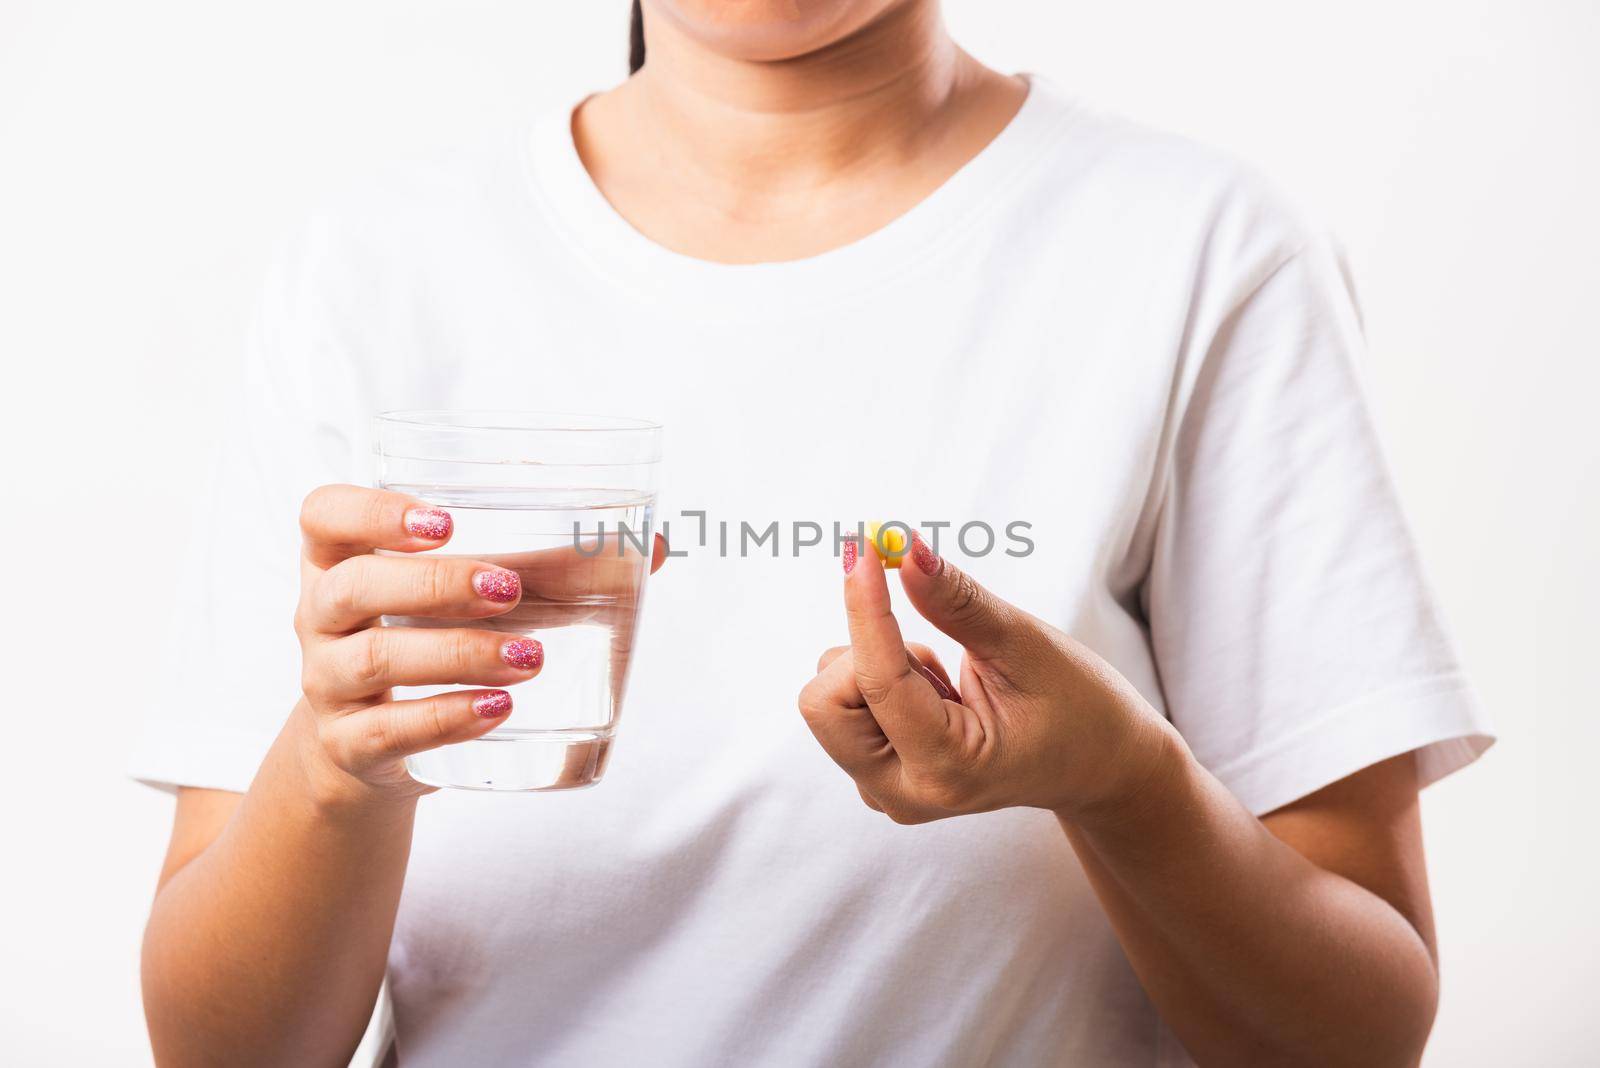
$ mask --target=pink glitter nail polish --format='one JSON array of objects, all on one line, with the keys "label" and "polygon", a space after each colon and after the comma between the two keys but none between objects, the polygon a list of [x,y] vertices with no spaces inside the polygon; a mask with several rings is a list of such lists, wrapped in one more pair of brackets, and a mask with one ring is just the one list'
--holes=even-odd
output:
[{"label": "pink glitter nail polish", "polygon": [[511,696],[504,690],[493,690],[485,693],[473,700],[472,707],[475,714],[483,718],[497,718],[506,714],[511,710],[512,704]]},{"label": "pink glitter nail polish", "polygon": [[842,562],[844,573],[848,575],[852,572],[858,561],[859,546],[856,540],[852,539],[843,542],[841,549]]},{"label": "pink glitter nail polish", "polygon": [[404,518],[405,529],[413,536],[433,540],[443,540],[451,535],[453,528],[453,520],[448,512],[438,509],[411,509],[406,512]]},{"label": "pink glitter nail polish", "polygon": [[916,671],[920,674],[931,684],[942,699],[946,700],[959,701],[959,697],[953,689],[939,677],[937,673],[913,658],[912,663]]},{"label": "pink glitter nail polish", "polygon": [[912,538],[911,555],[918,568],[928,575],[936,575],[941,567],[942,561],[918,534],[913,533]]},{"label": "pink glitter nail polish", "polygon": [[520,578],[516,572],[507,569],[497,568],[478,572],[473,578],[472,582],[475,592],[480,596],[495,603],[508,603],[516,601],[520,597],[521,589]]},{"label": "pink glitter nail polish", "polygon": [[519,638],[506,643],[500,650],[501,659],[510,666],[525,670],[533,670],[541,667],[545,656],[542,644],[537,640],[529,638]]}]

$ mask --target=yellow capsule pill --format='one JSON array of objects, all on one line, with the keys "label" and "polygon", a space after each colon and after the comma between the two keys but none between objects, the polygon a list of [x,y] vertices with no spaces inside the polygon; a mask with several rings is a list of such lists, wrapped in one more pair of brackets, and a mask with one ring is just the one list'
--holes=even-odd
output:
[{"label": "yellow capsule pill", "polygon": [[904,525],[896,524],[886,527],[881,522],[873,521],[868,524],[867,531],[868,537],[885,568],[894,569],[900,567],[909,547],[909,538]]}]

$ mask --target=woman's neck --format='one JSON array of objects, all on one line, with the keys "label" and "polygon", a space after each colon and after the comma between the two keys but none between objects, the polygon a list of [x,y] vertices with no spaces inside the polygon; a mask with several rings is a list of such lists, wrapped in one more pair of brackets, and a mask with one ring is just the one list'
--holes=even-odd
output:
[{"label": "woman's neck", "polygon": [[722,185],[749,192],[772,186],[786,188],[827,182],[884,155],[909,150],[918,130],[926,129],[955,90],[962,57],[941,26],[933,4],[904,4],[831,47],[790,60],[766,62],[728,58],[705,48],[665,18],[650,19],[648,64],[619,91],[629,93],[641,119],[652,124],[666,143],[680,146],[698,171]]},{"label": "woman's neck", "polygon": [[585,102],[574,117],[574,135],[580,155],[598,187],[618,211],[646,236],[687,255],[727,262],[772,261],[813,255],[869,234],[914,206],[992,139],[1020,106],[1026,86],[988,70],[959,50],[945,33],[935,3],[918,0],[896,5],[881,17],[831,45],[796,58],[772,61],[733,58],[713,50],[647,7],[647,63],[625,84]]}]

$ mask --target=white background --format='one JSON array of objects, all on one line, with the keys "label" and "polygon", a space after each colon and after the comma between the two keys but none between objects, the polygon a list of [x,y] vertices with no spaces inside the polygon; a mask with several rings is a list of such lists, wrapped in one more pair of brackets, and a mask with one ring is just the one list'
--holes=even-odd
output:
[{"label": "white background", "polygon": [[[5,487],[5,747],[0,779],[7,873],[0,885],[0,1061],[33,1065],[147,1064],[137,985],[137,945],[171,810],[168,798],[119,777],[140,708],[185,680],[161,675],[153,655],[197,474],[219,429],[209,397],[237,351],[246,309],[273,241],[322,195],[398,158],[470,138],[536,106],[608,84],[623,73],[625,0],[282,0],[268,5],[181,0],[0,0],[0,319]],[[1373,347],[1371,377],[1391,456],[1434,580],[1503,741],[1479,764],[1428,792],[1425,812],[1443,952],[1444,998],[1429,1065],[1593,1064],[1595,990],[1600,986],[1600,882],[1588,776],[1600,746],[1593,669],[1600,598],[1600,146],[1600,5],[1588,0],[1357,0],[1315,5],[1266,0],[1149,0],[1064,4],[956,0],[948,20],[972,52],[1002,68],[1040,71],[1099,103],[1236,150],[1277,178],[1344,238],[1357,273]]]}]

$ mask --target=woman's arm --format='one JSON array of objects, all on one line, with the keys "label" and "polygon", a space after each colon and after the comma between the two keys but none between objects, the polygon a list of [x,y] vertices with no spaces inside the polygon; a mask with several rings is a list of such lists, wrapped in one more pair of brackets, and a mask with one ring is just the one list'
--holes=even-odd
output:
[{"label": "woman's arm", "polygon": [[529,655],[528,642],[486,629],[378,627],[381,615],[428,616],[467,621],[492,618],[515,607],[522,593],[517,572],[461,557],[374,556],[375,548],[407,553],[444,546],[451,533],[450,517],[397,494],[344,486],[323,488],[307,499],[303,514],[302,591],[295,622],[302,649],[304,692],[245,795],[187,790],[180,799],[173,838],[146,933],[143,958],[145,1008],[157,1061],[164,1065],[344,1065],[360,1040],[380,984],[407,861],[416,799],[430,789],[411,780],[402,764],[405,755],[480,736],[502,723],[512,704],[504,690],[467,690],[419,700],[392,701],[393,685],[507,685],[534,677],[543,658]]},{"label": "woman's arm", "polygon": [[799,703],[809,725],[828,753],[853,777],[866,803],[905,824],[1023,804],[1056,812],[1145,987],[1170,1027],[1201,1064],[1414,1064],[1431,1027],[1437,986],[1411,758],[1386,761],[1258,821],[1194,758],[1181,737],[1110,665],[1060,631],[993,596],[916,539],[901,579],[913,607],[966,649],[958,694],[948,688],[922,650],[907,650],[892,612],[883,568],[874,552],[846,553],[845,599],[852,645],[826,653]]},{"label": "woman's arm", "polygon": [[1413,763],[1410,754],[1379,763],[1258,821],[1178,743],[1165,770],[1129,801],[1090,817],[1060,819],[1138,977],[1168,1024],[1200,1064],[1297,1064],[1410,1065],[1419,1059],[1433,1020],[1438,986]]},{"label": "woman's arm", "polygon": [[144,999],[155,1057],[160,1064],[346,1065],[361,1039],[381,984],[410,845],[415,802],[319,795],[304,767],[313,725],[305,707],[297,707],[246,794],[184,789],[178,801],[172,841],[146,931],[143,964]]}]

